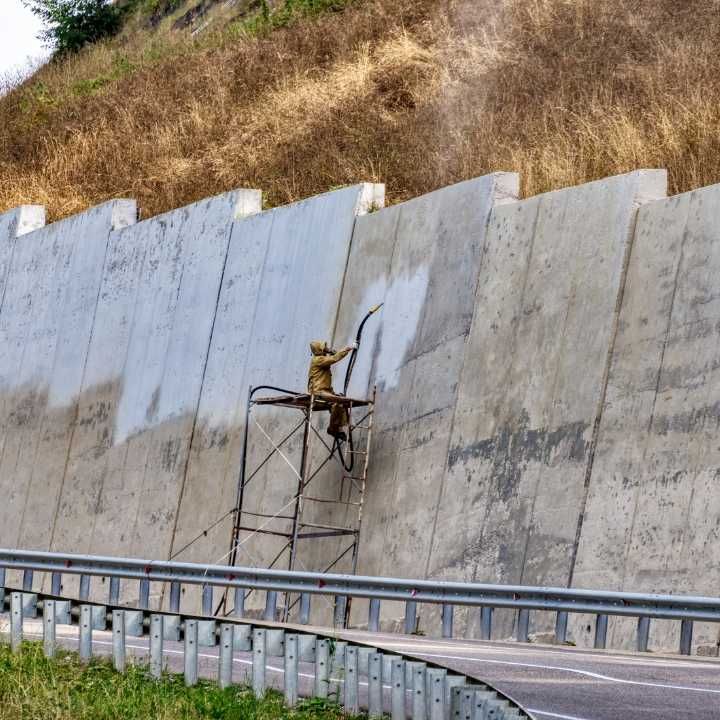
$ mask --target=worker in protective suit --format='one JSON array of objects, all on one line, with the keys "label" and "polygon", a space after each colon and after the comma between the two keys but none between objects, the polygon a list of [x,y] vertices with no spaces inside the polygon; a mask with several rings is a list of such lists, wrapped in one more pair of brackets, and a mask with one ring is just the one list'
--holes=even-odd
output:
[{"label": "worker in protective suit", "polygon": [[[332,374],[331,367],[346,357],[352,350],[357,348],[356,343],[338,351],[331,350],[325,341],[312,341],[310,345],[312,356],[309,371],[308,392],[316,396],[336,396],[332,386]],[[330,420],[328,434],[341,440],[346,440],[347,436],[344,429],[348,424],[348,414],[344,406],[336,403],[331,405]]]}]

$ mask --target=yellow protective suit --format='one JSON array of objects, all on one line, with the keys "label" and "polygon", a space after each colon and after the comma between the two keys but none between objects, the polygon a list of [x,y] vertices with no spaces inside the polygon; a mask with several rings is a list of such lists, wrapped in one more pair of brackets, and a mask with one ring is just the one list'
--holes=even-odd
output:
[{"label": "yellow protective suit", "polygon": [[[343,359],[351,352],[351,348],[345,348],[333,354],[326,353],[327,343],[323,341],[312,341],[310,345],[312,356],[309,372],[308,383],[308,392],[315,395],[335,395],[332,385],[332,366]],[[344,406],[337,404],[331,405],[330,422],[327,433],[335,437],[344,435],[343,428],[348,425],[348,416]]]}]

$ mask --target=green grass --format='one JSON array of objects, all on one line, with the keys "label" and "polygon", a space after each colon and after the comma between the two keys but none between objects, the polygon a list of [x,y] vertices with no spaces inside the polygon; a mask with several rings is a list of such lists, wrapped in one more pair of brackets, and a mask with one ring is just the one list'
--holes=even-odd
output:
[{"label": "green grass", "polygon": [[268,0],[260,0],[259,12],[248,19],[237,21],[229,26],[230,35],[262,35],[276,29],[289,26],[296,20],[317,15],[326,12],[337,12],[342,10],[354,0],[286,0],[274,10],[270,8]]},{"label": "green grass", "polygon": [[186,688],[180,676],[168,675],[159,681],[151,680],[144,666],[130,665],[124,674],[116,673],[107,660],[97,659],[88,665],[81,664],[76,653],[60,651],[54,660],[45,659],[40,643],[25,643],[20,654],[13,654],[6,644],[0,645],[0,720],[129,720],[201,720],[208,719],[247,720],[339,720],[344,717],[340,707],[326,701],[312,700],[301,703],[294,710],[285,708],[281,694],[269,691],[263,700],[257,700],[248,688],[237,686],[222,691],[214,683],[202,682],[192,688]]}]

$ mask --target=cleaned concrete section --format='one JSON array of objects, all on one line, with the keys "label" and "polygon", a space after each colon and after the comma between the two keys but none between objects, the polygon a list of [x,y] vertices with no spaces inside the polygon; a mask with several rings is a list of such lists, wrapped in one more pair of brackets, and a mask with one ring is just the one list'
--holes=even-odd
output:
[{"label": "cleaned concrete section", "polygon": [[[718,437],[720,410],[720,184],[646,206],[640,212],[613,357],[574,578],[576,586],[717,595],[720,579],[718,561],[718,535],[720,460]],[[668,624],[654,623],[651,644],[675,645],[678,629]],[[717,649],[717,627],[696,627],[695,643]]]},{"label": "cleaned concrete section", "polygon": [[[8,277],[2,313],[3,357],[0,366],[4,410],[3,419],[2,455],[0,459],[0,492],[3,498],[0,514],[3,541],[8,545],[26,547],[47,547],[54,515],[54,507],[62,476],[45,476],[47,464],[59,463],[62,471],[64,458],[54,454],[55,414],[60,413],[62,423],[72,422],[72,388],[79,385],[92,326],[93,315],[108,237],[113,229],[135,222],[136,210],[133,201],[112,201],[66,220],[29,233],[17,243]],[[33,531],[31,537],[21,531],[26,519]]]},{"label": "cleaned concrete section", "polygon": [[63,439],[67,466],[53,532],[52,547],[138,556],[150,547],[155,555],[166,555],[170,546],[221,279],[232,225],[241,214],[260,211],[260,191],[234,191],[149,220],[111,236],[96,316],[96,331],[88,353],[76,424]]},{"label": "cleaned concrete section", "polygon": [[485,260],[479,283],[473,325],[467,344],[445,480],[437,516],[429,575],[489,582],[564,585],[568,579],[596,417],[603,398],[608,354],[616,326],[618,298],[621,292],[638,204],[665,194],[664,171],[641,171],[547,194],[495,210],[491,218]]},{"label": "cleaned concrete section", "polygon": [[[368,211],[372,205],[382,203],[382,186],[358,185],[263,213],[234,225],[209,353],[172,554],[182,560],[221,561],[229,550],[231,518],[220,519],[234,506],[240,461],[246,399],[250,385],[269,384],[285,388],[305,390],[311,338],[332,338],[351,238],[357,215]],[[257,476],[247,491],[246,506],[251,511],[273,513],[289,501],[296,490],[282,461],[268,464],[267,472]],[[262,567],[276,554],[280,540],[266,536],[249,538],[245,534],[238,562]],[[264,423],[272,434],[282,434],[288,423],[296,420],[294,412],[263,412]],[[267,446],[260,434],[254,432],[248,454],[251,463],[265,454]],[[184,550],[185,545],[200,535],[199,540]]]},{"label": "cleaned concrete section", "polygon": [[[22,206],[0,215],[0,439],[0,448],[4,449],[6,428],[8,419],[6,413],[12,409],[11,399],[14,394],[11,387],[12,379],[8,372],[13,366],[18,344],[22,344],[23,331],[14,326],[15,317],[12,312],[3,316],[3,309],[16,247],[20,237],[45,226],[45,209],[40,206]],[[7,527],[3,525],[0,529],[0,543],[5,544],[9,537],[6,533],[13,530],[13,526]],[[14,308],[15,298],[14,291],[10,291],[11,302]],[[11,284],[16,291],[17,278]],[[5,487],[0,477],[0,488]]]},{"label": "cleaned concrete section", "polygon": [[[375,430],[362,531],[359,573],[384,575],[422,573],[429,550],[429,527],[447,454],[449,431],[466,336],[470,327],[489,214],[495,204],[516,199],[519,179],[513,174],[499,173],[457,184],[357,220],[335,338],[336,347],[355,335],[358,324],[370,306],[384,301],[383,311],[369,321],[360,350],[349,394],[364,397],[376,383],[378,392]],[[304,548],[305,565],[321,570],[347,543],[325,540]],[[336,468],[322,477],[320,496],[332,497],[340,477]],[[337,370],[335,384],[341,389],[345,363]],[[318,508],[317,521],[333,521]],[[337,569],[348,570],[349,557]],[[393,612],[386,603],[382,613]]]}]

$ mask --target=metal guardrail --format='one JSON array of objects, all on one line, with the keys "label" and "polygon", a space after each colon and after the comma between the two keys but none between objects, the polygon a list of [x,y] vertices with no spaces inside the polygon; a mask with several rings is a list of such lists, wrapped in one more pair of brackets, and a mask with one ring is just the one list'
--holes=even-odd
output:
[{"label": "metal guardrail", "polygon": [[[418,603],[442,605],[442,638],[453,636],[453,613],[456,606],[481,607],[481,639],[490,639],[492,631],[492,615],[495,608],[517,609],[516,637],[518,641],[528,641],[531,610],[556,612],[555,636],[558,643],[566,640],[569,613],[596,614],[595,648],[605,648],[609,615],[638,618],[636,644],[638,651],[647,651],[651,618],[677,620],[681,622],[680,653],[691,654],[693,621],[720,622],[720,599],[716,598],[556,588],[462,583],[275,570],[42,552],[0,549],[0,567],[53,573],[53,587],[58,589],[62,573],[81,574],[81,597],[84,582],[89,589],[89,576],[110,577],[110,602],[116,602],[120,579],[139,580],[141,600],[148,597],[150,582],[170,582],[170,610],[179,612],[180,588],[182,584],[203,585],[203,614],[212,615],[212,587],[235,588],[235,614],[243,615],[246,590],[266,590],[265,619],[274,619],[278,592],[298,594],[299,599],[299,618],[302,625],[309,622],[312,595],[327,595],[335,597],[335,624],[343,625],[347,598],[369,598],[368,630],[377,631],[380,625],[380,604],[382,600],[405,602],[404,631],[410,634],[416,630]],[[28,590],[32,585],[32,575],[24,584]]]},{"label": "metal guardrail", "polygon": [[[448,670],[436,664],[398,653],[383,653],[363,643],[341,641],[335,637],[308,633],[297,627],[231,618],[216,619],[207,617],[97,604],[5,588],[1,583],[0,611],[4,610],[6,594],[10,612],[10,641],[13,651],[22,652],[25,619],[42,615],[42,640],[45,655],[52,658],[61,644],[57,636],[57,625],[78,625],[78,653],[84,663],[93,657],[94,631],[112,629],[112,661],[116,671],[123,672],[129,663],[127,637],[148,637],[146,660],[150,677],[159,679],[167,669],[166,642],[182,643],[182,667],[186,685],[192,686],[198,683],[200,647],[217,647],[217,681],[222,689],[234,683],[233,670],[238,652],[250,655],[251,672],[245,681],[259,698],[272,686],[282,690],[287,705],[295,707],[300,697],[335,698],[349,715],[357,715],[366,708],[370,719],[378,719],[389,715],[391,720],[532,720],[531,715],[507,695],[485,683]],[[268,669],[281,675],[281,683],[268,683]],[[282,658],[282,670],[267,665],[272,658]]]}]

